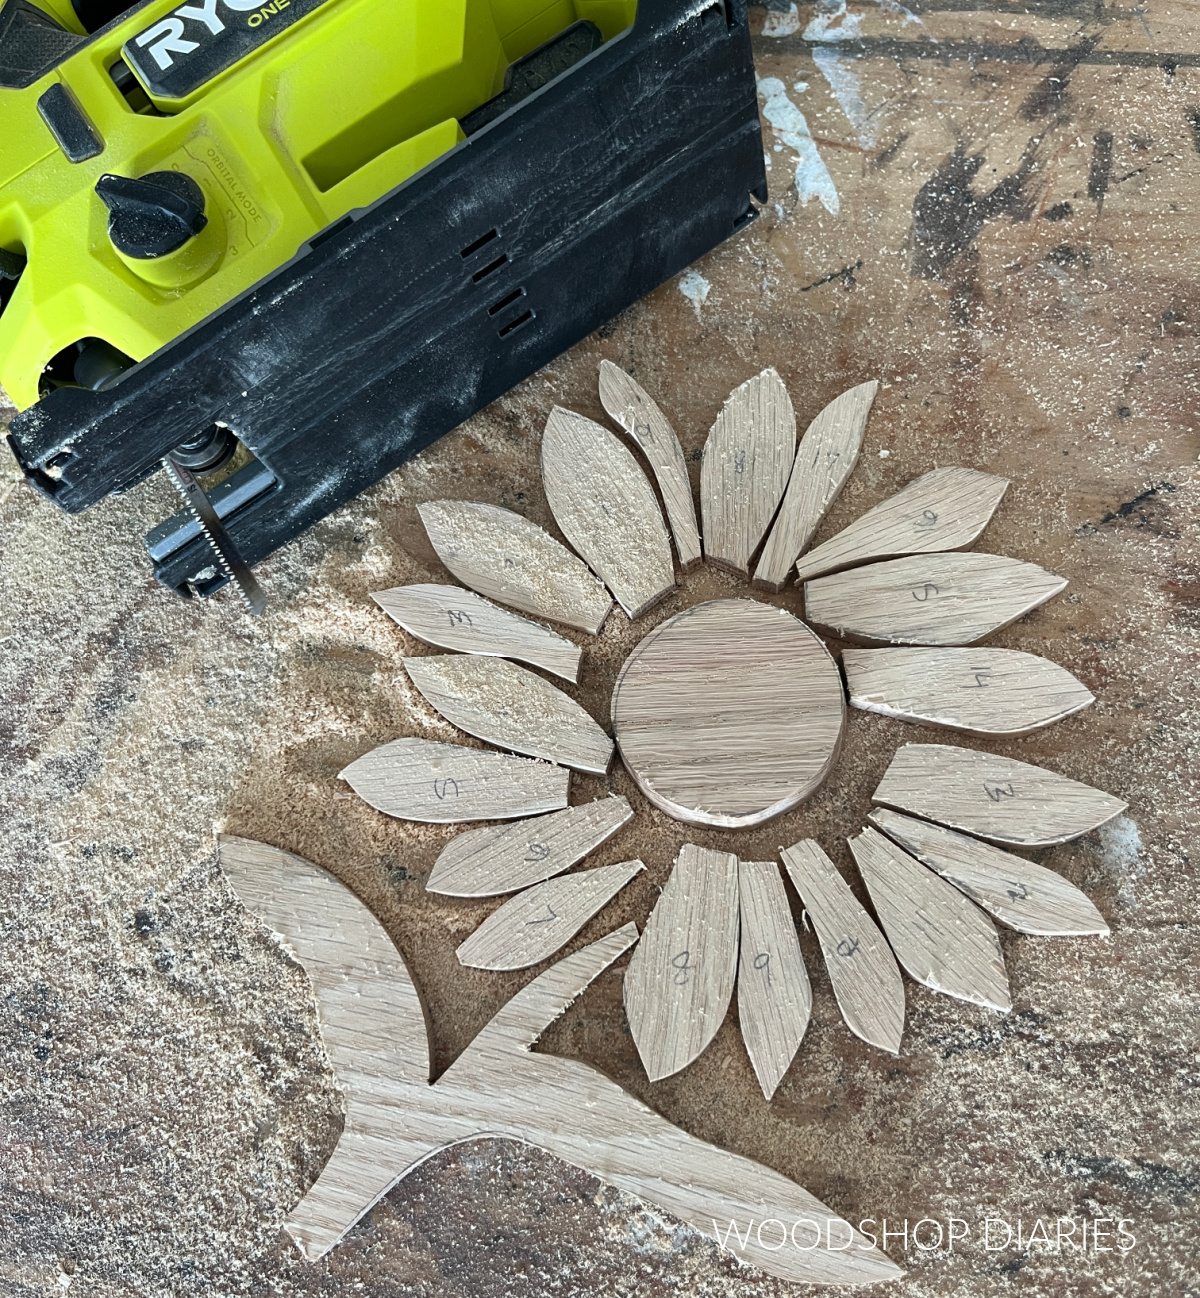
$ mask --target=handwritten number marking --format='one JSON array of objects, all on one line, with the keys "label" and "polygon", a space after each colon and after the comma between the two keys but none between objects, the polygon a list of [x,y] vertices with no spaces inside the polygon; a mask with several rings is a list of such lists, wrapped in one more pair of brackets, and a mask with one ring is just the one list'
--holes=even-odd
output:
[{"label": "handwritten number marking", "polygon": [[557,914],[553,911],[549,904],[546,904],[548,915],[544,918],[526,921],[526,926],[539,925],[548,923],[558,918]]},{"label": "handwritten number marking", "polygon": [[983,787],[988,797],[992,802],[999,803],[1005,798],[1012,798],[1016,796],[1012,782],[1001,784],[995,783],[991,784],[984,782]]},{"label": "handwritten number marking", "polygon": [[845,958],[853,957],[859,949],[860,944],[860,940],[856,938],[844,938],[836,948],[836,953]]},{"label": "handwritten number marking", "polygon": [[769,952],[760,952],[754,957],[753,964],[753,969],[757,971],[765,970],[768,986],[769,988],[772,982],[771,967],[770,969],[771,956]]},{"label": "handwritten number marking", "polygon": [[443,780],[435,780],[433,785],[436,796],[440,801],[449,798],[457,798],[460,792],[458,782],[451,778]]},{"label": "handwritten number marking", "polygon": [[673,956],[670,962],[676,972],[673,979],[675,985],[680,986],[688,985],[691,966],[689,962],[690,952],[685,950]]},{"label": "handwritten number marking", "polygon": [[919,602],[926,602],[933,595],[938,595],[940,592],[938,587],[932,582],[926,582],[920,587],[914,588],[912,592],[912,597]]},{"label": "handwritten number marking", "polygon": [[925,509],[920,518],[915,521],[914,528],[918,533],[928,533],[937,526],[939,515],[930,509]]},{"label": "handwritten number marking", "polygon": [[473,626],[473,619],[466,611],[448,610],[448,615],[451,627],[456,627],[462,625]]},{"label": "handwritten number marking", "polygon": [[529,853],[524,859],[525,862],[531,862],[533,863],[545,861],[550,855],[550,848],[548,845],[539,843],[529,843],[528,848]]}]

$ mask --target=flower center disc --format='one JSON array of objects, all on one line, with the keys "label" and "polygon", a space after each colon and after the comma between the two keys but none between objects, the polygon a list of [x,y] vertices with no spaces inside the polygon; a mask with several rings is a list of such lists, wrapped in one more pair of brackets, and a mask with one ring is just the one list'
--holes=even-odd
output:
[{"label": "flower center disc", "polygon": [[830,774],[840,747],[846,713],[840,672],[821,640],[789,612],[751,599],[729,599],[700,604],[663,623],[641,641],[622,667],[611,702],[615,736],[625,765],[644,794],[671,817],[690,823],[732,828],[759,825],[810,798]]}]

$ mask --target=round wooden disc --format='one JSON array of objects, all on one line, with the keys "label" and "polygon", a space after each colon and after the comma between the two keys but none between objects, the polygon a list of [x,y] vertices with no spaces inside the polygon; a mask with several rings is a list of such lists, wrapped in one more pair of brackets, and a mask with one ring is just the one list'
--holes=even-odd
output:
[{"label": "round wooden disc", "polygon": [[645,795],[670,816],[689,823],[725,827],[759,825],[809,798],[830,774],[841,744],[846,706],[839,670],[821,640],[791,613],[751,599],[730,599],[700,604],[661,624],[634,649],[621,670],[611,702],[615,735],[624,763]]}]

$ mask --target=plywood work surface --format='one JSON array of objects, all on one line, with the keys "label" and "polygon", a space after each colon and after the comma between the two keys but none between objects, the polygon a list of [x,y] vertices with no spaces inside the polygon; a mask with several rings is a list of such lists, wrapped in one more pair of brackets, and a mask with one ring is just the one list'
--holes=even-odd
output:
[{"label": "plywood work surface", "polygon": [[[161,475],[80,517],[65,517],[0,469],[0,785],[3,789],[0,973],[0,1292],[118,1298],[281,1292],[309,1298],[448,1298],[668,1292],[703,1298],[818,1298],[739,1268],[712,1242],[548,1156],[508,1142],[476,1142],[438,1154],[383,1199],[340,1248],[310,1268],[278,1227],[318,1174],[343,1124],[308,983],[217,874],[213,829],[274,844],[331,869],[367,903],[398,943],[423,998],[438,1076],[538,969],[502,974],[462,968],[454,952],[500,902],[426,894],[423,883],[460,825],[409,825],[371,810],[336,774],[368,751],[404,735],[478,746],[430,712],[400,660],[432,652],[379,611],[371,592],[455,580],[435,558],[416,506],[446,498],[487,502],[526,516],[561,542],[540,486],[540,432],[556,403],[613,428],[597,395],[602,358],[633,374],[678,434],[699,505],[700,450],[729,392],[769,366],[786,382],[801,433],[834,397],[860,382],[880,381],[857,467],[813,539],[815,548],[930,468],[955,463],[1012,481],[979,546],[1063,574],[1067,590],[987,643],[1052,657],[1097,696],[1094,706],[1025,738],[975,739],[852,709],[837,769],[813,800],[758,830],[696,829],[653,811],[618,761],[605,777],[571,775],[573,804],[621,793],[637,814],[575,870],[640,859],[648,866],[570,943],[570,952],[648,914],[684,841],[766,862],[784,845],[815,838],[867,905],[845,841],[865,826],[872,794],[901,743],[962,743],[1053,770],[1130,802],[1122,818],[1077,842],[1028,854],[1084,890],[1111,928],[1110,937],[1041,938],[999,929],[1014,1006],[1004,1018],[905,980],[908,1015],[899,1058],[862,1044],[842,1023],[815,934],[799,929],[814,1005],[797,1057],[768,1106],[742,1043],[735,1009],[693,1066],[650,1086],[622,1017],[622,959],[546,1034],[538,1048],[587,1061],[689,1132],[782,1171],[848,1219],[966,1219],[973,1234],[948,1255],[889,1238],[907,1298],[1185,1294],[1195,1283],[1196,1158],[1197,884],[1200,583],[1197,547],[1200,10],[1195,3],[921,2],[905,14],[850,4],[852,45],[804,39],[816,9],[801,3],[793,35],[755,39],[771,196],[757,223],[692,268],[698,280],[674,281],[257,570],[270,610],[253,623],[230,597],[187,605],[153,586],[140,537],[177,507]],[[578,685],[551,680],[601,721],[624,656],[652,629],[697,600],[763,596],[743,578],[703,565],[634,626],[615,608],[596,637],[547,623],[585,651]],[[982,1248],[983,1219],[1056,1219],[1131,1218],[1132,1254]],[[768,601],[796,610],[796,583]]]}]

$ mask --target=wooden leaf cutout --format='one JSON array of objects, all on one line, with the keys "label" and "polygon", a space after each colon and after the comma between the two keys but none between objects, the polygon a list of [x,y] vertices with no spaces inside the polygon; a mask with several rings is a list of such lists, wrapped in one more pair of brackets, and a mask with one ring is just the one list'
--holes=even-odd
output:
[{"label": "wooden leaf cutout", "polygon": [[898,750],[873,796],[873,802],[922,817],[1000,844],[1030,847],[1047,846],[1075,839],[1124,812],[1127,803],[1074,780],[1030,764],[974,750],[943,745],[906,744]]},{"label": "wooden leaf cutout", "polygon": [[503,748],[597,774],[606,772],[613,750],[612,740],[580,705],[535,673],[505,659],[467,656],[440,656],[403,659],[406,671],[424,698],[446,719],[468,733]]},{"label": "wooden leaf cutout", "polygon": [[986,527],[1009,485],[1008,480],[964,467],[954,466],[931,470],[867,512],[836,536],[815,549],[796,564],[801,581],[873,559],[956,550],[972,545]]},{"label": "wooden leaf cutout", "polygon": [[898,1055],[906,1016],[903,982],[893,954],[883,936],[831,861],[815,841],[805,840],[782,850],[783,862],[801,898],[819,940],[837,1002],[848,1028],[868,1044]]},{"label": "wooden leaf cutout", "polygon": [[426,884],[426,891],[450,896],[475,897],[498,895],[517,891],[567,870],[611,837],[634,815],[625,797],[609,797],[513,824],[483,827],[458,834],[442,850]]},{"label": "wooden leaf cutout", "polygon": [[787,485],[796,449],[796,420],[788,392],[779,374],[772,367],[749,380],[731,393],[712,428],[705,447],[701,476],[701,500],[704,550],[708,560],[742,573],[748,573],[750,559],[771,523]]},{"label": "wooden leaf cutout", "polygon": [[1001,950],[993,922],[964,895],[870,827],[848,842],[883,928],[901,964],[914,979],[935,991],[1006,1013],[1013,1007]]},{"label": "wooden leaf cutout", "polygon": [[857,463],[870,410],[880,385],[875,380],[854,387],[831,401],[811,423],[798,448],[783,502],[755,572],[754,584],[778,591],[785,585],[790,570],[805,549]]},{"label": "wooden leaf cutout", "polygon": [[739,965],[737,990],[739,1019],[743,1038],[761,1088],[768,1102],[773,1096],[801,1044],[811,1013],[811,990],[786,892],[776,862],[739,862],[740,917]]},{"label": "wooden leaf cutout", "polygon": [[514,819],[559,810],[567,805],[569,772],[562,767],[500,753],[408,737],[382,745],[353,762],[339,774],[373,808],[397,818],[428,823],[456,823],[475,820]]},{"label": "wooden leaf cutout", "polygon": [[650,1080],[656,1082],[681,1070],[693,1061],[711,1041],[723,1021],[734,989],[738,950],[739,910],[737,857],[688,845],[683,846],[626,972],[624,983],[625,1009],[635,1043]]},{"label": "wooden leaf cutout", "polygon": [[439,559],[457,579],[481,594],[518,610],[597,634],[613,604],[603,585],[584,564],[537,525],[511,511],[481,503],[445,500],[420,505],[417,509]]},{"label": "wooden leaf cutout", "polygon": [[550,415],[542,440],[541,463],[545,494],[559,528],[592,570],[602,579],[631,618],[636,618],[676,588],[670,542],[654,491],[632,453],[609,430],[573,412],[555,406]]},{"label": "wooden leaf cutout", "polygon": [[1048,659],[1015,650],[992,648],[899,648],[847,649],[841,653],[852,707],[910,721],[941,726],[980,735],[1020,736],[1031,733],[1091,705],[1095,698],[1069,671]]},{"label": "wooden leaf cutout", "polygon": [[1068,585],[1067,580],[1034,564],[1002,556],[972,552],[912,556],[871,565],[805,582],[804,596],[807,621],[830,634],[860,642],[944,646],[971,645],[1004,627],[1061,592]]},{"label": "wooden leaf cutout", "polygon": [[427,644],[464,653],[503,657],[527,662],[572,682],[577,682],[582,650],[549,629],[502,608],[461,587],[433,584],[417,584],[374,593],[371,598],[402,628]]},{"label": "wooden leaf cutout", "polygon": [[496,971],[520,970],[545,960],[572,939],[645,866],[639,859],[550,879],[524,891],[496,910],[457,950],[458,960],[465,966]]},{"label": "wooden leaf cutout", "polygon": [[1099,912],[1083,892],[1054,871],[993,846],[941,826],[909,817],[888,809],[878,808],[867,819],[913,856],[1010,928],[1029,934],[1046,936],[1107,935],[1110,929]]},{"label": "wooden leaf cutout", "polygon": [[599,396],[606,412],[639,446],[653,470],[664,503],[680,564],[686,570],[698,563],[702,556],[694,499],[683,451],[672,427],[657,405],[632,377],[610,361],[603,360],[600,367]]}]

